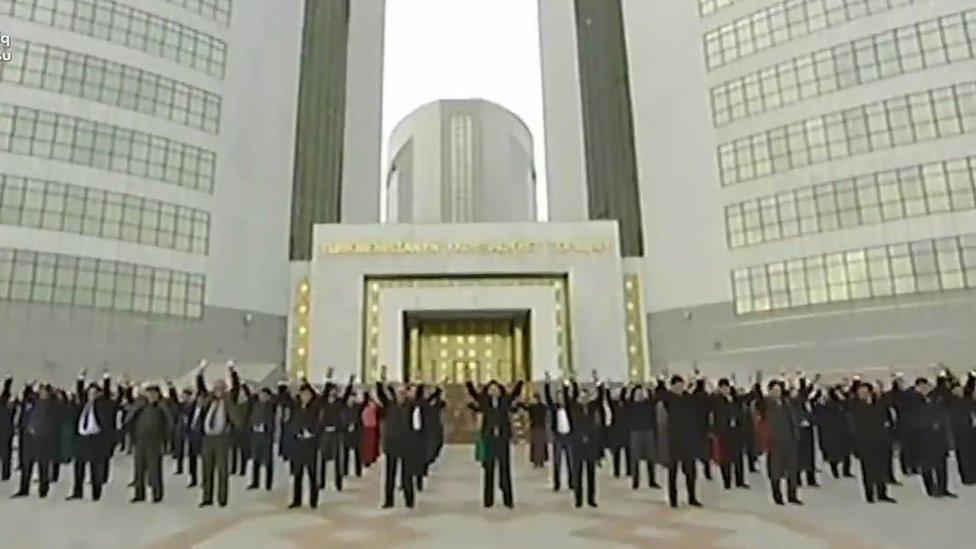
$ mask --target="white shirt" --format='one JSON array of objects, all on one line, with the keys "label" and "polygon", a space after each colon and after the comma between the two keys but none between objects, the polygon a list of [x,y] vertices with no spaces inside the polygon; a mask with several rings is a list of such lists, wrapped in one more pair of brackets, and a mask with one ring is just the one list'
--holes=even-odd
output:
[{"label": "white shirt", "polygon": [[210,404],[204,422],[204,435],[219,435],[224,434],[227,426],[225,409],[223,400],[222,399]]},{"label": "white shirt", "polygon": [[609,405],[605,399],[603,403],[604,419],[604,427],[610,427],[612,423],[613,419],[613,414],[612,409]]},{"label": "white shirt", "polygon": [[422,430],[422,418],[421,411],[419,407],[415,407],[412,416],[412,426],[413,430],[418,431]]},{"label": "white shirt", "polygon": [[78,434],[82,436],[91,436],[99,434],[101,432],[94,409],[94,403],[90,400],[84,407],[79,417],[78,430]]},{"label": "white shirt", "polygon": [[570,426],[568,414],[565,408],[559,408],[556,413],[556,430],[558,434],[565,435],[570,433]]}]

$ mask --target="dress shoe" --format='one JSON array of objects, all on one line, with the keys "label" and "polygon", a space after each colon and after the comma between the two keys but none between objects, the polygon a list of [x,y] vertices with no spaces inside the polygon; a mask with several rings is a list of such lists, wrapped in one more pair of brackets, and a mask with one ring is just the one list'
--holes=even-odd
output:
[{"label": "dress shoe", "polygon": [[736,484],[736,488],[743,489],[747,490],[750,489],[750,486],[746,484]]},{"label": "dress shoe", "polygon": [[656,482],[653,482],[649,484],[649,487],[653,489],[660,489],[661,487],[661,485]]},{"label": "dress shoe", "polygon": [[702,503],[697,500],[690,500],[689,503],[690,506],[699,508],[703,507]]},{"label": "dress shoe", "polygon": [[953,499],[958,499],[958,495],[955,494],[947,491],[942,494],[942,497]]},{"label": "dress shoe", "polygon": [[246,487],[246,490],[254,490],[258,489],[258,486],[253,484],[251,484]]},{"label": "dress shoe", "polygon": [[288,509],[292,509],[299,508],[302,506],[300,505],[302,504],[293,502],[287,506]]},{"label": "dress shoe", "polygon": [[789,503],[796,505],[801,506],[803,505],[803,502],[798,499],[794,498],[788,499]]},{"label": "dress shoe", "polygon": [[897,500],[888,496],[884,496],[879,498],[879,501],[887,503],[896,504]]},{"label": "dress shoe", "polygon": [[27,497],[28,494],[25,492],[18,492],[13,494],[12,494],[11,498],[20,498]]},{"label": "dress shoe", "polygon": [[130,503],[140,503],[145,501],[145,498],[143,497],[133,497],[130,501]]},{"label": "dress shoe", "polygon": [[588,501],[588,506],[592,508],[597,508],[598,506],[598,504],[594,501]]},{"label": "dress shoe", "polygon": [[211,501],[204,501],[200,503],[198,507],[202,508],[205,507],[209,507],[213,505],[213,502]]},{"label": "dress shoe", "polygon": [[82,499],[82,496],[80,495],[73,494],[68,497],[67,497],[65,501],[71,501],[78,500]]}]

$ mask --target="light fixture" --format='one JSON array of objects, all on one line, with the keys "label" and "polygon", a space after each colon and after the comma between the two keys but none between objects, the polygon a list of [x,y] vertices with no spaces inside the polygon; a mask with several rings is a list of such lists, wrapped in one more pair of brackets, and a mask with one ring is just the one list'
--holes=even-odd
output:
[{"label": "light fixture", "polygon": [[446,349],[441,349],[440,353],[440,357],[444,358],[447,357],[448,353]]},{"label": "light fixture", "polygon": [[632,302],[627,302],[627,303],[626,307],[628,311],[633,311],[635,307],[634,303]]},{"label": "light fixture", "polygon": [[300,347],[297,349],[297,353],[300,357],[304,357],[306,354],[306,350],[304,347]]},{"label": "light fixture", "polygon": [[307,305],[303,304],[301,304],[298,308],[298,310],[299,314],[303,314],[303,315],[307,313],[308,309]]},{"label": "light fixture", "polygon": [[310,290],[308,283],[303,282],[299,287],[300,292],[302,293],[306,293]]},{"label": "light fixture", "polygon": [[633,354],[637,354],[637,347],[633,345],[631,345],[629,349],[630,353]]},{"label": "light fixture", "polygon": [[634,332],[635,330],[636,329],[634,324],[633,323],[629,323],[627,328],[629,332]]},{"label": "light fixture", "polygon": [[299,326],[299,327],[298,331],[300,335],[304,335],[307,333],[307,329],[306,326]]}]

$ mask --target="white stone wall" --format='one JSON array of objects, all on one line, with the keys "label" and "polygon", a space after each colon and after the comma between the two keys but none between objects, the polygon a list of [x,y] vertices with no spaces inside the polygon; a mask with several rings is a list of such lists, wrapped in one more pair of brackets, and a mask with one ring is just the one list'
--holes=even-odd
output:
[{"label": "white stone wall", "polygon": [[[572,364],[577,374],[587,378],[594,368],[603,376],[620,380],[628,374],[624,334],[623,270],[617,249],[616,224],[608,222],[581,223],[421,225],[318,225],[315,230],[315,246],[311,268],[312,283],[310,377],[318,378],[331,366],[339,377],[362,372],[364,284],[367,276],[430,276],[555,275],[567,277]],[[328,255],[323,246],[339,243],[381,243],[417,242],[511,244],[515,242],[572,243],[582,246],[607,245],[599,252],[559,252],[546,248],[533,253],[373,254]],[[460,310],[507,308],[521,301],[523,309],[532,309],[541,318],[548,316],[535,294],[492,289],[442,292],[435,297],[425,293],[407,292],[390,299],[385,315],[387,330],[397,326],[396,312],[415,306],[447,305]],[[399,342],[387,333],[377,352],[388,361],[391,374],[398,370]],[[533,375],[541,378],[544,369],[551,369],[552,357],[534,356]],[[546,337],[535,332],[546,329],[546,325],[532,326],[533,347],[538,343],[542,352],[550,347]]]}]

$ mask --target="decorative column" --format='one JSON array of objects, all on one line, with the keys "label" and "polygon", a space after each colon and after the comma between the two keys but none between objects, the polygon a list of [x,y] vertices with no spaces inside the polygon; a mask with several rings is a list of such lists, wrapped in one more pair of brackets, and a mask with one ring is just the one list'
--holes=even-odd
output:
[{"label": "decorative column", "polygon": [[296,289],[296,314],[295,332],[293,336],[293,351],[292,368],[290,374],[292,378],[308,377],[308,359],[310,352],[309,342],[310,338],[310,304],[311,290],[309,280],[306,276],[300,280]]},{"label": "decorative column", "polygon": [[642,383],[648,380],[648,372],[645,349],[644,316],[641,297],[641,289],[639,277],[633,274],[625,274],[624,279],[624,292],[626,339],[629,374],[630,381]]}]

